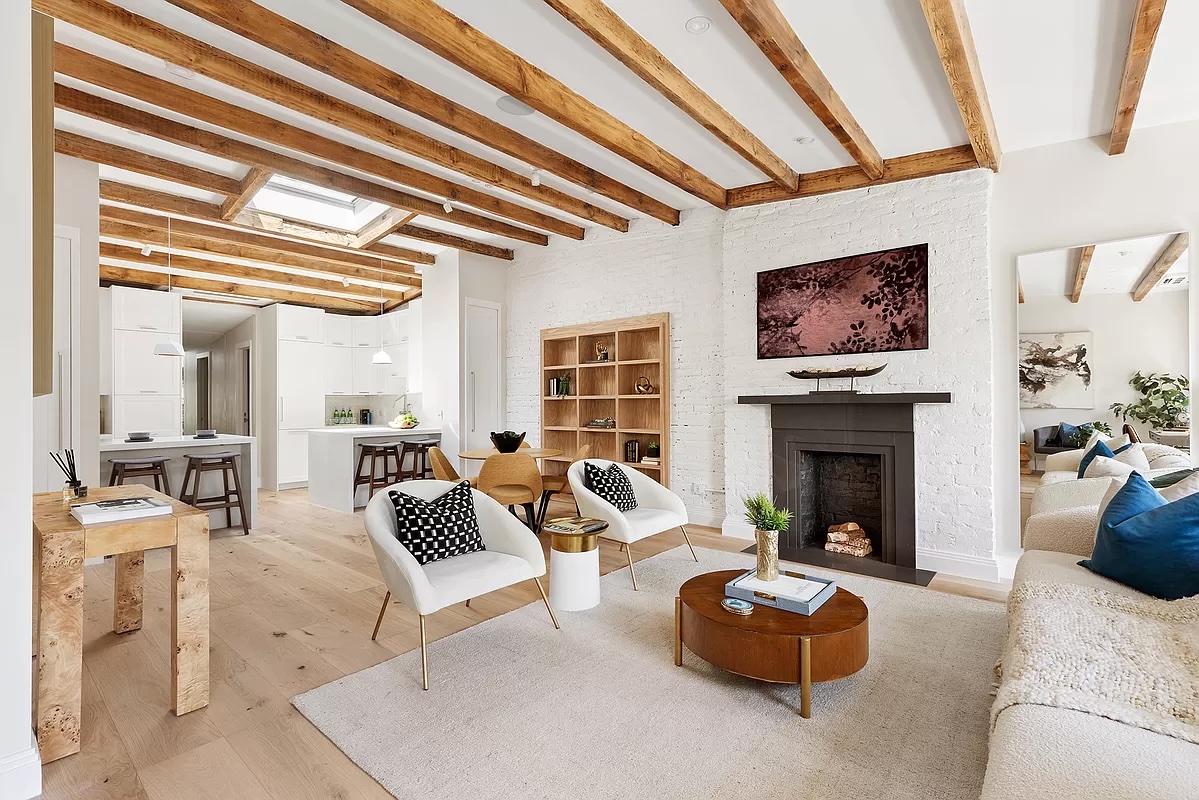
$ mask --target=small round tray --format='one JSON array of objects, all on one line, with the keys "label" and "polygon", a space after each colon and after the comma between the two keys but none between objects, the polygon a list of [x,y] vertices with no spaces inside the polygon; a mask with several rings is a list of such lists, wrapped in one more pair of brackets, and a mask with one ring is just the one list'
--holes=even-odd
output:
[{"label": "small round tray", "polygon": [[747,601],[737,598],[726,597],[721,602],[721,606],[726,612],[741,616],[747,616],[753,613],[754,609],[754,605]]}]

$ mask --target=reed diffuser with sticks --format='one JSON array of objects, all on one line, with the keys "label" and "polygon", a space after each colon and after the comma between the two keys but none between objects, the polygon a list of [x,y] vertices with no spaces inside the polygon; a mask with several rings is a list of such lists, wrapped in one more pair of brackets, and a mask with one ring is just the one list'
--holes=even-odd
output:
[{"label": "reed diffuser with sticks", "polygon": [[82,498],[87,497],[87,487],[79,480],[73,449],[65,449],[62,453],[50,452],[51,456],[67,478],[62,491],[63,502],[68,502],[74,498]]}]

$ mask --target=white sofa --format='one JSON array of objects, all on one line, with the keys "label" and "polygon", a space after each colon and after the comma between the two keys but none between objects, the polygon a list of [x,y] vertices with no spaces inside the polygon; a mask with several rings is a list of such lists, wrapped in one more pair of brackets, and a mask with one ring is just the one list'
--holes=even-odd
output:
[{"label": "white sofa", "polygon": [[[1015,705],[1000,712],[990,740],[988,763],[981,800],[1186,800],[1199,798],[1199,745],[1082,712],[1037,705]],[[1025,552],[1016,566],[1013,587],[1033,580],[1097,587],[1126,596],[1141,596],[1137,591],[1092,573],[1076,562],[1092,553],[1098,518],[1098,506],[1111,478],[1077,479],[1066,486],[1041,486],[1036,492],[1024,539]]]},{"label": "white sofa", "polygon": [[[1173,447],[1154,443],[1137,443],[1150,463],[1150,472],[1145,476],[1150,478],[1191,467],[1191,459],[1188,454]],[[1086,452],[1083,448],[1046,455],[1045,460],[1045,471],[1041,477],[1040,484],[1044,485],[1058,482],[1080,480],[1077,476],[1079,466]],[[1088,478],[1083,480],[1096,480]]]}]

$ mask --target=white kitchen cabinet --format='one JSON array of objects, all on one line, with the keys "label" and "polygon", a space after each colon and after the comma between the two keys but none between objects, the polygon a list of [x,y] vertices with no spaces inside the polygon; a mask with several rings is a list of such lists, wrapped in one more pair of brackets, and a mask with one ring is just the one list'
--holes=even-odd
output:
[{"label": "white kitchen cabinet", "polygon": [[153,331],[169,333],[181,333],[181,296],[175,293],[125,287],[111,287],[112,327],[119,330],[144,331]]},{"label": "white kitchen cabinet", "polygon": [[342,315],[326,314],[324,318],[324,340],[326,345],[345,347],[352,346],[352,317]]},{"label": "white kitchen cabinet", "polygon": [[354,348],[327,344],[324,348],[324,365],[325,395],[349,395],[354,393],[353,376],[353,358]]},{"label": "white kitchen cabinet", "polygon": [[403,309],[384,314],[379,319],[381,345],[385,347],[409,342],[409,314],[407,310]]},{"label": "white kitchen cabinet", "polygon": [[389,395],[399,395],[407,392],[409,383],[409,344],[399,344],[398,345],[386,346],[385,351],[392,357],[392,365],[383,365],[383,380],[381,388],[381,393]]},{"label": "white kitchen cabinet", "polygon": [[356,347],[371,347],[377,350],[380,345],[379,317],[352,317],[351,321],[352,327],[352,344]]},{"label": "white kitchen cabinet", "polygon": [[353,393],[357,395],[365,395],[382,394],[387,365],[372,364],[372,358],[379,348],[365,347],[354,347],[353,352],[353,361],[352,365],[353,379]]},{"label": "white kitchen cabinet", "polygon": [[131,431],[149,431],[152,436],[179,436],[182,428],[182,407],[180,395],[120,395],[113,396],[112,407],[112,432],[114,436],[121,439],[126,438]]},{"label": "white kitchen cabinet", "polygon": [[285,340],[320,343],[324,343],[323,324],[324,312],[319,309],[280,304],[277,306],[278,320],[277,339]]},{"label": "white kitchen cabinet", "polygon": [[278,407],[278,428],[283,429],[293,429],[319,427],[324,424],[324,380],[323,369],[325,344],[318,341],[312,342],[281,340],[277,343]]},{"label": "white kitchen cabinet", "polygon": [[184,358],[154,355],[155,346],[166,339],[181,340],[180,335],[160,332],[118,329],[113,332],[113,352],[112,356],[113,372],[113,393],[119,395],[132,395],[136,394],[181,396],[182,392],[182,372]]},{"label": "white kitchen cabinet", "polygon": [[307,482],[308,477],[308,430],[280,430],[278,434],[277,451],[277,481],[282,486]]}]

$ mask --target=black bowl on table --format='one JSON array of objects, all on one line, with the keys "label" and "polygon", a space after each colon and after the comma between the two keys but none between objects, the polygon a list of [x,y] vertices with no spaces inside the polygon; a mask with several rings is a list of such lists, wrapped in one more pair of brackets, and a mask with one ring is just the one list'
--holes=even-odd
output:
[{"label": "black bowl on table", "polygon": [[524,440],[526,433],[523,432],[518,434],[512,431],[505,431],[500,433],[494,432],[490,433],[490,438],[496,450],[501,453],[513,453],[517,451]]}]

